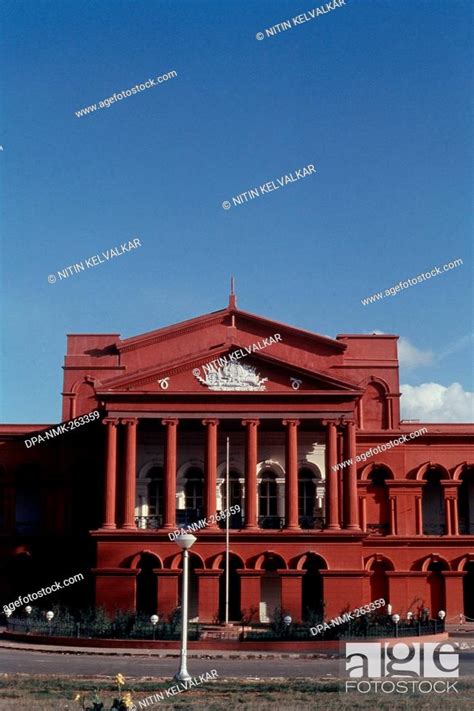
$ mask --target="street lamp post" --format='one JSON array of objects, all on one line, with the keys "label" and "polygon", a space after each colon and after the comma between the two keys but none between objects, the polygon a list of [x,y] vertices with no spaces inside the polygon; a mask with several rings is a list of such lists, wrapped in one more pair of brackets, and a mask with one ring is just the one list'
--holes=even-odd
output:
[{"label": "street lamp post", "polygon": [[198,538],[189,533],[180,535],[176,537],[176,542],[183,552],[183,573],[182,596],[182,620],[180,662],[179,670],[175,676],[176,681],[188,681],[192,678],[189,674],[187,668],[187,652],[188,620],[188,578],[189,556],[189,550]]},{"label": "street lamp post", "polygon": [[155,641],[156,626],[159,621],[159,617],[155,614],[153,614],[150,618],[150,622],[152,623],[153,627],[153,641]]}]

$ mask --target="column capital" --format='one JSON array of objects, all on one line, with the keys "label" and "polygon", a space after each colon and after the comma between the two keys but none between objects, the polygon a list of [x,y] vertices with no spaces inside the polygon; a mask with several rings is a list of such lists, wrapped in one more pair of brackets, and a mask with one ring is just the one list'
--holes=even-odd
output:
[{"label": "column capital", "polygon": [[161,420],[161,424],[163,425],[170,426],[176,426],[180,423],[179,422],[178,418],[166,418]]},{"label": "column capital", "polygon": [[340,421],[340,419],[322,419],[321,422],[322,425],[327,427],[328,426],[332,425],[336,427],[341,424]]},{"label": "column capital", "polygon": [[242,421],[242,425],[246,426],[248,425],[257,427],[260,423],[260,420],[258,419],[245,419],[243,420]]},{"label": "column capital", "polygon": [[219,420],[210,418],[211,419],[204,419],[202,420],[202,424],[206,426],[208,425],[215,426],[219,425]]},{"label": "column capital", "polygon": [[117,427],[119,424],[119,420],[118,418],[114,418],[108,417],[109,418],[105,418],[102,420],[102,424],[107,425],[111,425],[115,427]]},{"label": "column capital", "polygon": [[282,424],[286,426],[294,426],[296,427],[300,425],[300,420],[296,419],[284,419],[283,421],[282,419]]},{"label": "column capital", "polygon": [[120,423],[124,425],[137,426],[138,424],[138,418],[134,417],[129,417],[131,418],[124,418],[120,420]]}]

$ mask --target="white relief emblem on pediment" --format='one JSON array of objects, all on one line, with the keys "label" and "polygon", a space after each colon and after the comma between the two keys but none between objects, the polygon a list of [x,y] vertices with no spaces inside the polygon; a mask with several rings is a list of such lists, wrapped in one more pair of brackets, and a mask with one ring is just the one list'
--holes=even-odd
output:
[{"label": "white relief emblem on pediment", "polygon": [[205,378],[201,377],[199,368],[193,369],[193,374],[200,383],[215,391],[262,391],[266,390],[265,382],[267,382],[269,378],[261,378],[253,366],[236,363],[229,363],[220,368],[215,368],[204,373]]}]

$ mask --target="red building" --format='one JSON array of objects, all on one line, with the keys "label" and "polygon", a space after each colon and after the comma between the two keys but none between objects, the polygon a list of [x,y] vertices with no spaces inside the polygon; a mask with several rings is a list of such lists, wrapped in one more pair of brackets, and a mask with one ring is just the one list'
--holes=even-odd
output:
[{"label": "red building", "polygon": [[[179,604],[181,577],[180,551],[167,534],[187,523],[208,519],[191,551],[191,616],[208,622],[223,617],[225,533],[210,517],[234,504],[242,509],[231,517],[230,572],[231,586],[230,617],[236,620],[253,609],[263,622],[278,604],[299,620],[311,609],[320,610],[324,601],[327,617],[383,597],[401,614],[426,605],[433,615],[445,608],[448,619],[462,612],[474,618],[474,425],[401,422],[396,335],[340,335],[334,340],[239,310],[232,294],[226,309],[124,340],[117,334],[69,335],[64,369],[63,422],[98,409],[102,418],[29,448],[24,441],[52,425],[4,425],[0,426],[1,516],[1,592],[5,602],[73,573],[83,572],[88,582],[67,591],[76,603],[168,613]],[[230,501],[225,500],[225,445],[230,437]],[[394,444],[405,433],[407,442]],[[425,434],[407,436],[421,429]]]}]

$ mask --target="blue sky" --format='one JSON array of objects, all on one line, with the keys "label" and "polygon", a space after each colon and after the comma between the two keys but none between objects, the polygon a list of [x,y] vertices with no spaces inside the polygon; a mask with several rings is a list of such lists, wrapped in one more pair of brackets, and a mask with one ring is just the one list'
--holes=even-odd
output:
[{"label": "blue sky", "polygon": [[[458,382],[462,399],[472,387],[472,177],[470,34],[472,6],[469,0],[346,0],[345,6],[259,42],[256,33],[319,6],[310,0],[129,0],[4,1],[2,5],[2,117],[0,123],[2,270],[2,422],[59,421],[66,333],[117,332],[127,337],[226,306],[231,273],[235,275],[240,308],[324,334],[380,331],[400,334],[407,342],[401,380],[415,389],[431,384],[448,389]],[[316,166],[316,174],[226,211],[221,202],[311,163]],[[48,275],[139,236],[143,247],[50,285]],[[457,258],[463,258],[464,266],[365,307],[360,299]],[[178,77],[79,119],[74,112],[173,69]],[[465,419],[464,410],[445,415]]]}]

